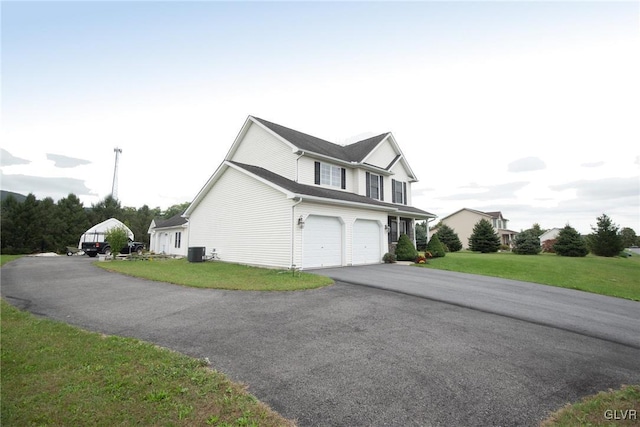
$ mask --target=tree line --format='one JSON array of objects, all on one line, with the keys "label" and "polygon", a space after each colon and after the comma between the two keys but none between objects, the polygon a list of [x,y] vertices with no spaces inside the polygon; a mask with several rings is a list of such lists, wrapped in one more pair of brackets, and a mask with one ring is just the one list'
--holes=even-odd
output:
[{"label": "tree line", "polygon": [[[640,245],[640,239],[632,228],[626,227],[621,228],[612,221],[605,213],[597,218],[597,225],[592,227],[592,233],[586,236],[581,236],[571,225],[566,225],[559,233],[558,238],[546,241],[542,246],[539,237],[547,231],[543,229],[536,223],[530,229],[524,230],[517,234],[513,242],[511,249],[515,254],[534,255],[543,252],[551,252],[563,256],[583,257],[590,252],[595,255],[608,257],[617,256],[626,248]],[[416,225],[417,248],[429,251],[434,257],[443,256],[445,252],[456,252],[463,248],[458,236],[452,228],[442,223],[438,224],[437,231],[427,243],[426,241],[426,223]],[[489,221],[482,219],[475,225],[469,240],[469,250],[484,253],[496,252],[502,248],[499,237]]]},{"label": "tree line", "polygon": [[21,203],[13,195],[9,195],[1,204],[0,218],[1,254],[25,254],[43,252],[65,253],[68,246],[77,247],[81,235],[92,226],[110,218],[116,218],[129,227],[134,234],[136,240],[144,243],[149,248],[149,238],[148,229],[153,219],[166,219],[183,212],[189,206],[188,202],[171,206],[164,211],[157,207],[152,209],[145,205],[140,208],[122,207],[119,201],[110,196],[86,208],[76,195],[71,194],[55,203],[51,197],[39,201],[33,194],[29,194]]}]

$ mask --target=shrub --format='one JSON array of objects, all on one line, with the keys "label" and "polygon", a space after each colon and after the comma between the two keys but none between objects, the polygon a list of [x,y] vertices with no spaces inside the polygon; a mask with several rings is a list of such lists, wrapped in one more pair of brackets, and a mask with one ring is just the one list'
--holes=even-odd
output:
[{"label": "shrub", "polygon": [[557,239],[549,239],[542,242],[542,251],[546,253],[555,253],[554,246],[557,241]]},{"label": "shrub", "polygon": [[406,234],[401,234],[399,238],[395,253],[397,260],[404,261],[413,261],[416,257],[418,253],[411,240]]},{"label": "shrub", "polygon": [[395,263],[396,261],[396,257],[394,254],[390,253],[385,253],[385,254],[383,257],[383,262],[386,263]]},{"label": "shrub", "polygon": [[433,257],[444,257],[446,252],[444,245],[440,241],[437,233],[432,236],[427,245],[427,250],[431,253]]},{"label": "shrub", "polygon": [[453,229],[445,224],[442,224],[439,228],[435,235],[437,235],[441,243],[447,248],[446,251],[455,252],[462,250],[462,244],[458,236]]},{"label": "shrub", "polygon": [[426,264],[427,262],[427,260],[426,256],[422,255],[418,255],[414,261],[417,264]]},{"label": "shrub", "polygon": [[589,251],[584,240],[576,230],[567,224],[560,232],[553,248],[557,255],[561,256],[578,257],[583,257],[587,255]]},{"label": "shrub", "polygon": [[611,219],[605,214],[597,218],[597,227],[592,227],[593,232],[588,239],[589,249],[596,255],[608,257],[618,256],[624,248],[622,237],[618,233],[619,227],[612,223]]},{"label": "shrub", "polygon": [[514,240],[514,247],[513,251],[515,254],[528,255],[536,255],[540,253],[541,249],[540,242],[538,237],[533,230],[525,230],[517,235]]},{"label": "shrub", "polygon": [[128,233],[123,227],[119,226],[108,229],[105,233],[105,239],[109,244],[111,248],[112,256],[115,257],[121,250],[127,246],[128,242]]},{"label": "shrub", "polygon": [[500,240],[493,227],[489,221],[485,219],[482,219],[475,224],[472,234],[469,239],[469,247],[471,251],[487,253],[497,252],[500,246]]}]

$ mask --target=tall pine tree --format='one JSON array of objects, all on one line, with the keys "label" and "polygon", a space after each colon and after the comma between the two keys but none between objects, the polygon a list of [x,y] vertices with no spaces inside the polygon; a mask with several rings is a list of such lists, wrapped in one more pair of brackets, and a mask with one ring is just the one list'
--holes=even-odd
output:
[{"label": "tall pine tree", "polygon": [[450,252],[456,252],[462,250],[462,244],[459,238],[454,229],[445,224],[439,226],[437,233],[435,233],[438,237],[441,243],[445,245],[446,249]]},{"label": "tall pine tree", "polygon": [[486,219],[482,219],[475,224],[472,234],[469,239],[469,246],[470,250],[483,253],[488,253],[497,252],[500,246],[500,239],[490,222]]},{"label": "tall pine tree", "polygon": [[623,249],[624,249],[622,239],[618,232],[619,227],[613,223],[611,219],[604,213],[601,216],[597,218],[597,227],[592,227],[593,232],[588,239],[589,249],[596,255],[608,257],[618,256]]},{"label": "tall pine tree", "polygon": [[583,257],[587,255],[589,251],[584,240],[574,228],[567,224],[559,233],[553,248],[557,255],[572,257]]}]

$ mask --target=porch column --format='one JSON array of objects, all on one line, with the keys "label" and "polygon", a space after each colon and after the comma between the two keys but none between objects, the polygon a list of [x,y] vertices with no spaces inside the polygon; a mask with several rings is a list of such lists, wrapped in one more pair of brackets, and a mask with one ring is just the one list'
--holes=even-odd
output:
[{"label": "porch column", "polygon": [[411,221],[411,232],[413,236],[413,242],[414,248],[417,248],[417,242],[415,224],[415,218],[412,218]]}]

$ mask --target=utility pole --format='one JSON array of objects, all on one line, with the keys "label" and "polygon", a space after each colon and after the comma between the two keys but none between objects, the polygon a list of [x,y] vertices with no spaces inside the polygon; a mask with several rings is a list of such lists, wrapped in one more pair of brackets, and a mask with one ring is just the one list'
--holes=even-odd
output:
[{"label": "utility pole", "polygon": [[116,147],[114,148],[115,156],[115,162],[113,179],[111,195],[114,200],[118,200],[118,194],[117,196],[118,186],[118,169],[119,157],[122,152],[121,148]]}]

